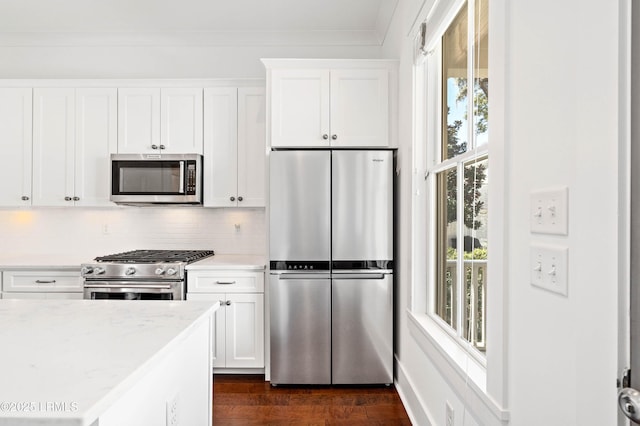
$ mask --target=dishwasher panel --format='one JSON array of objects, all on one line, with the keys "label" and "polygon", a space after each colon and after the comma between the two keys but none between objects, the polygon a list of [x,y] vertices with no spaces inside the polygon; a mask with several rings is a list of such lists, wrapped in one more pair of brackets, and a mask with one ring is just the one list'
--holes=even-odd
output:
[{"label": "dishwasher panel", "polygon": [[331,384],[331,282],[329,274],[302,274],[272,273],[270,280],[271,384]]},{"label": "dishwasher panel", "polygon": [[393,274],[385,273],[334,273],[332,281],[332,384],[392,384],[393,378]]}]

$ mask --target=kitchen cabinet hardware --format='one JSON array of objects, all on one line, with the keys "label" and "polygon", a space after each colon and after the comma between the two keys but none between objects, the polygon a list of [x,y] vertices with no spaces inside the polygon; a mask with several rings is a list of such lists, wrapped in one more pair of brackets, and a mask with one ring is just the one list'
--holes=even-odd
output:
[{"label": "kitchen cabinet hardware", "polygon": [[73,197],[73,201],[78,201],[81,199],[79,197],[75,196]]},{"label": "kitchen cabinet hardware", "polygon": [[231,202],[235,201],[235,197],[233,196],[231,196],[230,199],[230,201],[233,201]]},{"label": "kitchen cabinet hardware", "polygon": [[323,134],[322,138],[325,140],[328,140],[329,137],[328,134]]},{"label": "kitchen cabinet hardware", "polygon": [[161,151],[162,150],[166,149],[165,145],[161,144],[160,147]]},{"label": "kitchen cabinet hardware", "polygon": [[243,197],[241,196],[239,196],[238,199],[239,202],[242,202],[243,201]]},{"label": "kitchen cabinet hardware", "polygon": [[72,197],[66,196],[64,197],[65,201],[72,201]]},{"label": "kitchen cabinet hardware", "polygon": [[157,150],[159,147],[157,145],[153,144],[151,146],[152,149]]},{"label": "kitchen cabinet hardware", "polygon": [[27,196],[23,196],[20,198],[24,201],[27,201],[31,198]]},{"label": "kitchen cabinet hardware", "polygon": [[42,280],[38,279],[38,280],[34,281],[39,284],[51,284],[56,283],[56,280]]},{"label": "kitchen cabinet hardware", "polygon": [[333,135],[332,136],[332,140],[337,140],[338,138],[339,137],[335,134]]},{"label": "kitchen cabinet hardware", "polygon": [[226,306],[230,306],[232,302],[230,301],[232,300],[227,300],[225,303]]},{"label": "kitchen cabinet hardware", "polygon": [[218,281],[220,280],[216,281],[217,284],[230,285],[234,284],[236,283],[235,279],[234,281]]}]

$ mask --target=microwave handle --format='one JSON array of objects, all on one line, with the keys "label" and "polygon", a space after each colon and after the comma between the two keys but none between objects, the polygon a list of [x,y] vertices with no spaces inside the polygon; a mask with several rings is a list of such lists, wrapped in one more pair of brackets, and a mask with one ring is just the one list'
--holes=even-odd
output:
[{"label": "microwave handle", "polygon": [[185,182],[185,161],[180,161],[180,191],[183,195],[184,194],[186,193]]}]

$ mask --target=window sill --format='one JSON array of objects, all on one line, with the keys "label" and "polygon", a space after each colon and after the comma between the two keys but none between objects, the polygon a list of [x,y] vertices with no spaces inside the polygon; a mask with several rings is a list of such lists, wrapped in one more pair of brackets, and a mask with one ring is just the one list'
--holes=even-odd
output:
[{"label": "window sill", "polygon": [[506,423],[509,419],[509,412],[498,405],[486,392],[487,374],[486,367],[476,359],[458,342],[451,336],[435,321],[426,314],[417,314],[407,309],[408,315],[410,332],[418,344],[434,365],[448,381],[450,385],[467,407],[482,424],[495,424],[496,421]]}]

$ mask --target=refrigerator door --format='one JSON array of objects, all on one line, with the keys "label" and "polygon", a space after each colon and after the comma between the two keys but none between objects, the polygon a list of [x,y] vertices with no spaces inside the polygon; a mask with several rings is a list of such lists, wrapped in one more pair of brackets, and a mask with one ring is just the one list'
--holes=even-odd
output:
[{"label": "refrigerator door", "polygon": [[331,282],[329,274],[272,274],[270,280],[271,384],[331,384]]},{"label": "refrigerator door", "polygon": [[393,275],[376,273],[358,274],[334,273],[332,281],[332,384],[391,384],[393,380]]},{"label": "refrigerator door", "polygon": [[332,151],[332,261],[373,260],[393,260],[393,151]]},{"label": "refrigerator door", "polygon": [[272,261],[329,261],[331,246],[330,238],[331,234],[330,212],[331,168],[329,151],[271,151],[270,156],[270,257]]}]

